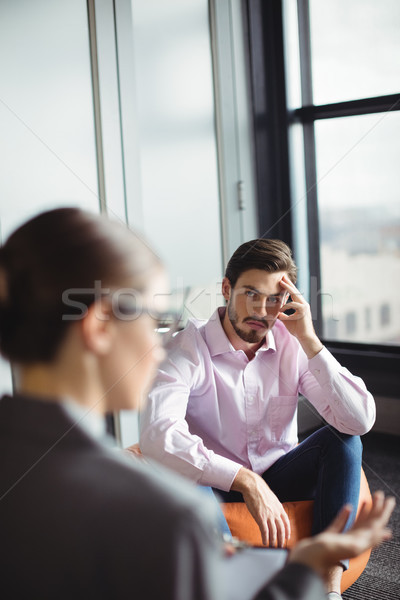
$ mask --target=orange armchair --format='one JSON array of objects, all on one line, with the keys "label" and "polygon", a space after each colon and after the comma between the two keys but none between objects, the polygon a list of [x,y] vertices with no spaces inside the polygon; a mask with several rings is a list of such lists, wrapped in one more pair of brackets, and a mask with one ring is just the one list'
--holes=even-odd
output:
[{"label": "orange armchair", "polygon": [[[221,506],[233,536],[245,541],[254,546],[263,546],[259,529],[256,523],[249,512],[244,502],[222,503]],[[311,534],[312,521],[313,501],[296,501],[283,503],[283,505],[289,517],[291,525],[291,537],[288,546],[290,548],[294,546],[297,541]],[[368,551],[358,557],[350,560],[349,569],[343,574],[342,585],[342,592],[348,588],[361,574],[367,565],[371,551]],[[364,501],[372,506],[372,499],[368,483],[363,470],[361,470],[360,495],[357,515]]]}]

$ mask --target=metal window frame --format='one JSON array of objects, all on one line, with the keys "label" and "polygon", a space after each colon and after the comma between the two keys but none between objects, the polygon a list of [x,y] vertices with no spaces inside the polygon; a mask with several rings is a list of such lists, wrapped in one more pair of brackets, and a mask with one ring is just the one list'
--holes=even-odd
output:
[{"label": "metal window frame", "polygon": [[288,123],[286,105],[286,94],[282,13],[281,1],[247,0],[244,11],[247,18],[246,28],[248,46],[253,116],[256,176],[258,196],[259,236],[264,237],[275,237],[283,240],[292,247],[291,205],[289,174]]},{"label": "metal window frame", "polygon": [[242,23],[243,19],[241,0],[208,0],[211,52],[212,57],[216,137],[217,145],[219,188],[220,196],[223,251],[224,266],[232,254],[241,243],[257,236],[257,209],[255,203],[253,147],[251,116],[246,71],[243,29]]}]

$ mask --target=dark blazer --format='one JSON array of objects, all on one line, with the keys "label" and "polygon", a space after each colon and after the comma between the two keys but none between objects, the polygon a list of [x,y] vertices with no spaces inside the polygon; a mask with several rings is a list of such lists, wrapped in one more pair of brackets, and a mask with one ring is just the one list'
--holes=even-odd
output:
[{"label": "dark blazer", "polygon": [[2,591],[9,590],[9,599],[42,600],[125,598],[168,600],[211,599],[218,598],[216,570],[219,558],[219,550],[214,537],[214,507],[206,501],[199,503],[197,491],[179,478],[162,470],[152,472],[116,450],[104,447],[76,425],[59,404],[27,398],[5,396],[0,401],[0,584]]},{"label": "dark blazer", "polygon": [[[33,600],[130,599],[147,600],[222,600],[219,577],[221,554],[215,535],[215,507],[189,483],[160,467],[153,469],[99,443],[76,424],[59,403],[18,396],[0,399],[0,588],[2,598]],[[258,595],[258,600],[324,600],[322,581],[310,570],[299,565],[289,565]]]}]

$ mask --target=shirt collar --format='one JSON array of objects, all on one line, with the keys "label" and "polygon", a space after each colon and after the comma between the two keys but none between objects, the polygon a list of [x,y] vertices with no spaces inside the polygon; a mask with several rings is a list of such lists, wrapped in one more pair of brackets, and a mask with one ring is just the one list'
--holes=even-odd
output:
[{"label": "shirt collar", "polygon": [[[219,307],[216,310],[204,326],[205,338],[207,345],[210,351],[210,355],[214,356],[228,352],[236,352],[236,351],[230,342],[222,326],[222,320],[225,313],[225,307]],[[256,354],[261,351],[276,351],[276,347],[275,338],[272,330],[269,330],[264,343],[259,349]]]},{"label": "shirt collar", "polygon": [[80,426],[86,433],[99,440],[104,436],[106,432],[105,419],[100,415],[92,410],[92,411],[86,407],[84,407],[70,398],[66,398],[61,404],[66,413],[70,416],[76,425]]}]

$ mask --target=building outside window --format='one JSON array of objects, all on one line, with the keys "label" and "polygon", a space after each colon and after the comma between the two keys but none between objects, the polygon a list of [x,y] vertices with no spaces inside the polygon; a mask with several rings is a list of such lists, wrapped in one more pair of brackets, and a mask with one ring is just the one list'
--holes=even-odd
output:
[{"label": "building outside window", "polygon": [[348,312],[345,316],[346,333],[349,337],[350,336],[356,332],[357,328],[357,318],[355,313],[353,312]]},{"label": "building outside window", "polygon": [[368,332],[371,328],[372,324],[371,312],[372,312],[370,307],[367,307],[365,310],[365,328]]},{"label": "building outside window", "polygon": [[391,320],[390,304],[383,304],[380,308],[380,321],[382,326],[390,326],[392,321]]}]

